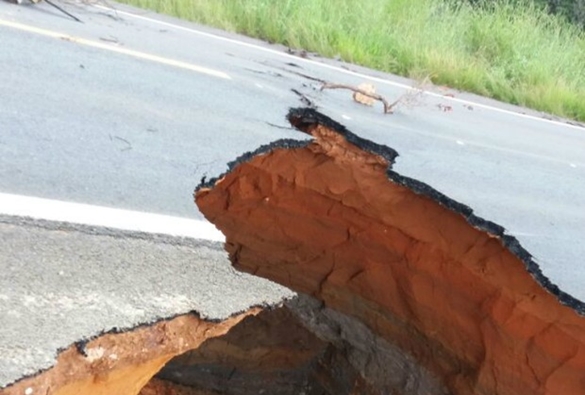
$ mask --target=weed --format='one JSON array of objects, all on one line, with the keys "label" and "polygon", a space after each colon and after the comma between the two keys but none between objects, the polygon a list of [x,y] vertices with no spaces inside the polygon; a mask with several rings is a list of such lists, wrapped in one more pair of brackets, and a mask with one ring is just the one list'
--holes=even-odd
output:
[{"label": "weed", "polygon": [[293,47],[299,48],[404,76],[430,75],[434,84],[446,85],[512,103],[585,122],[585,33],[562,18],[550,15],[527,0],[502,0],[489,7],[474,7],[466,2],[450,0],[205,0],[121,0],[127,3]]}]

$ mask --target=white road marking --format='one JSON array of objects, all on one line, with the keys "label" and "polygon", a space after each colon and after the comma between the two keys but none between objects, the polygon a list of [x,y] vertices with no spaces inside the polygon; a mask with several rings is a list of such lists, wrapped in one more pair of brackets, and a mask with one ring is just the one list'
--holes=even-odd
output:
[{"label": "white road marking", "polygon": [[[110,7],[94,4],[94,7],[121,15],[163,26],[234,44],[292,59],[300,63],[307,63],[375,82],[384,84],[409,90],[414,88],[412,86],[380,78],[367,75],[309,59],[300,57],[276,50],[245,42],[220,36],[214,34],[203,32],[190,28],[123,11],[117,10]],[[422,93],[432,97],[436,97],[455,102],[473,106],[505,114],[533,120],[583,131],[584,127],[527,114],[525,114],[467,100],[449,96],[425,90],[421,90]]]},{"label": "white road marking", "polygon": [[224,242],[225,236],[209,222],[178,217],[98,206],[19,195],[0,193],[0,214],[14,216],[26,217],[43,220],[56,221],[130,231],[141,232]]},{"label": "white road marking", "polygon": [[506,229],[505,232],[505,234],[514,236],[515,237],[521,236],[524,237],[538,237],[542,236],[542,235],[534,233],[522,232],[517,232],[512,230]]},{"label": "white road marking", "polygon": [[351,120],[351,117],[348,116],[344,114],[343,113],[342,118],[347,120]]},{"label": "white road marking", "polygon": [[110,51],[154,62],[188,70],[224,79],[232,79],[229,75],[223,72],[208,68],[180,61],[129,49],[110,44],[94,41],[72,36],[65,34],[35,27],[24,24],[4,20],[0,19],[0,26],[8,27],[20,30],[63,40],[91,47]]},{"label": "white road marking", "polygon": [[462,146],[466,144],[462,141],[460,140],[458,140],[455,142],[459,145],[463,145]]},{"label": "white road marking", "polygon": [[571,162],[570,167],[575,168],[577,167],[577,165],[572,163]]}]

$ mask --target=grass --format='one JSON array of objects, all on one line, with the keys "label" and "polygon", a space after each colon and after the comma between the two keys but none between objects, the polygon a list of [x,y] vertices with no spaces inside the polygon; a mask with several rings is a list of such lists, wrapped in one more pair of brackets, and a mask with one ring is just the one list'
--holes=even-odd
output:
[{"label": "grass", "polygon": [[293,47],[316,52],[328,57],[339,56],[346,61],[413,78],[429,75],[433,83],[456,88],[580,121],[585,121],[585,33],[561,18],[549,15],[529,1],[503,1],[489,8],[473,8],[464,1],[443,0],[176,0],[121,0],[126,3]]}]

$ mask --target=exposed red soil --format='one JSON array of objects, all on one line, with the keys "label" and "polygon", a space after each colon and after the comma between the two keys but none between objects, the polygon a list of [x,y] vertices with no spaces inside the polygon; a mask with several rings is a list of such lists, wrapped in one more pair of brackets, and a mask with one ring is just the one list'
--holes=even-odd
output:
[{"label": "exposed red soil", "polygon": [[441,204],[434,199],[391,180],[387,174],[389,159],[350,143],[343,134],[329,125],[292,118],[295,125],[314,137],[309,144],[286,147],[269,147],[235,164],[225,176],[196,192],[197,206],[227,237],[226,247],[235,268],[264,277],[324,301],[327,306],[364,322],[371,330],[413,357],[440,380],[454,394],[536,395],[585,394],[585,318],[566,306],[534,279],[523,261],[509,250],[498,236],[472,226],[464,215]]}]

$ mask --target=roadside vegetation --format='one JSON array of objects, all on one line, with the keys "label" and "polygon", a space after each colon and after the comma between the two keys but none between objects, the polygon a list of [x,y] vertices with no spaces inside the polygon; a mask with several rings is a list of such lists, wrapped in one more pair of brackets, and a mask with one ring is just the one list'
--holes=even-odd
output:
[{"label": "roadside vegetation", "polygon": [[547,13],[544,5],[527,0],[509,0],[493,1],[484,6],[472,5],[473,1],[438,0],[155,0],[121,0],[127,3],[295,48],[301,48],[329,57],[339,56],[346,61],[417,79],[429,76],[433,83],[452,87],[585,122],[585,32],[578,24],[570,23],[567,17]]}]

